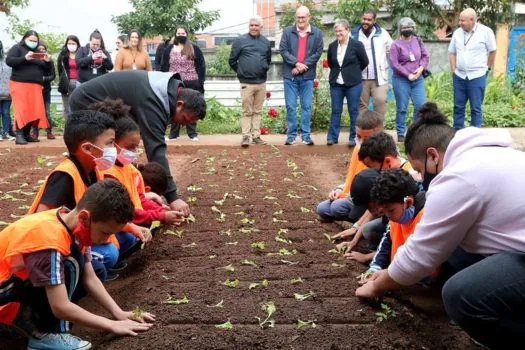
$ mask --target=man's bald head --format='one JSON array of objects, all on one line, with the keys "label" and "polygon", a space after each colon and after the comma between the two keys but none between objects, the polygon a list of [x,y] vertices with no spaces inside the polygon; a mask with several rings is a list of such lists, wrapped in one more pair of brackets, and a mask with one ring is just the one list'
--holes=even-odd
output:
[{"label": "man's bald head", "polygon": [[467,8],[460,13],[459,20],[459,24],[462,29],[466,32],[471,32],[474,27],[477,21],[477,15],[474,9],[470,8]]},{"label": "man's bald head", "polygon": [[306,30],[310,22],[310,11],[308,7],[304,6],[301,6],[297,8],[296,13],[296,24],[300,31],[301,30]]}]

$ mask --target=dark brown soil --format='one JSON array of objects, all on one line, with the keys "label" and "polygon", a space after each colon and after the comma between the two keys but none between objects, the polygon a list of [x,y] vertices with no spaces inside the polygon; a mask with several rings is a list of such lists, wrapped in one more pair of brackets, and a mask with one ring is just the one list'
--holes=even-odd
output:
[{"label": "dark brown soil", "polygon": [[[158,321],[153,329],[136,337],[114,338],[100,332],[76,327],[75,333],[93,342],[97,349],[392,349],[464,349],[472,346],[464,333],[450,328],[439,297],[439,291],[417,287],[385,297],[385,301],[397,315],[381,323],[376,323],[377,305],[363,302],[354,296],[358,276],[366,267],[328,252],[334,246],[322,234],[339,232],[338,225],[318,222],[315,212],[316,205],[335,183],[342,182],[345,172],[346,148],[299,147],[266,147],[235,148],[207,147],[170,148],[170,159],[182,198],[196,197],[196,202],[191,205],[196,222],[174,230],[184,230],[183,238],[161,234],[147,247],[130,261],[130,265],[118,280],[107,284],[110,293],[124,309],[141,308],[157,315]],[[25,182],[30,190],[46,175],[49,168],[37,164],[38,155],[18,151],[9,155],[0,155],[0,169],[4,182],[0,186],[3,192],[15,190]],[[32,196],[17,193],[25,202],[0,201],[0,220],[11,222],[10,214],[18,215],[25,212],[18,206],[31,204]],[[256,317],[266,319],[260,304],[272,300],[276,305],[275,328],[261,328]],[[176,299],[189,298],[189,304],[171,305],[163,303],[169,295]],[[84,299],[81,305],[100,314],[106,314],[89,299]],[[294,293],[305,293],[314,292],[316,297],[301,301],[294,299]],[[315,320],[316,327],[297,328],[296,323],[299,319],[304,321]],[[232,330],[220,330],[215,327],[229,320],[234,325]],[[250,283],[259,283],[266,279],[269,286],[249,290]],[[280,229],[287,229],[281,237],[293,243],[282,243],[275,240]],[[228,279],[241,281],[235,289],[222,284]],[[264,252],[250,247],[253,242],[265,242]],[[224,222],[217,221],[219,214],[212,211],[213,205],[226,215]],[[17,348],[21,342],[7,344],[0,341],[0,348]],[[295,254],[282,256],[277,254],[282,247]],[[203,190],[189,193],[186,188],[192,184]],[[305,282],[292,284],[291,279],[302,277]],[[253,261],[257,266],[240,264],[246,259]],[[214,202],[222,199],[226,192],[227,197],[222,206]],[[222,267],[234,265],[235,271],[230,272]],[[210,308],[221,301],[224,308]],[[245,219],[255,220],[254,224],[241,222]],[[8,178],[13,173],[20,174],[14,178]],[[257,229],[248,234],[246,229]],[[295,177],[292,162],[296,164]],[[281,260],[293,262],[290,266]]]}]

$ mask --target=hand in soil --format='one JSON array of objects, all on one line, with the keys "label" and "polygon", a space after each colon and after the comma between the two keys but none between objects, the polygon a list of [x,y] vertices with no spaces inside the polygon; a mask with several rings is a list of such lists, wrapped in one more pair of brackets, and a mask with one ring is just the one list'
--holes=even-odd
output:
[{"label": "hand in soil", "polygon": [[336,245],[336,249],[339,251],[342,251],[346,246],[346,252],[348,252],[343,255],[347,258],[349,253],[354,249],[357,244],[358,243],[353,241],[355,240],[353,240],[349,242],[343,242]]},{"label": "hand in soil", "polygon": [[165,213],[165,223],[168,225],[172,225],[177,226],[181,225],[184,221],[184,216],[183,212],[170,210]]},{"label": "hand in soil", "polygon": [[332,239],[342,239],[348,237],[354,236],[357,232],[357,229],[353,227],[350,227],[352,228],[343,231],[333,236],[332,235]]},{"label": "hand in soil", "polygon": [[142,323],[128,319],[128,320],[113,321],[110,328],[110,332],[117,335],[122,336],[130,335],[132,336],[136,336],[138,332],[144,332],[150,329],[154,325],[150,323]]},{"label": "hand in soil", "polygon": [[139,234],[140,238],[143,243],[146,243],[152,240],[152,234],[150,229],[148,228],[137,226],[136,227],[137,233]]},{"label": "hand in soil", "polygon": [[346,253],[345,256],[348,260],[353,260],[364,264],[370,262],[373,258],[375,254],[375,252],[364,254],[359,252],[353,251],[352,252]]},{"label": "hand in soil", "polygon": [[365,284],[360,287],[356,289],[356,296],[362,298],[370,299],[375,298],[380,296],[385,292],[379,289],[377,280],[381,278],[383,274],[388,274],[388,272],[385,268],[385,270],[380,270],[376,272],[368,278],[368,280]]},{"label": "hand in soil", "polygon": [[117,319],[122,321],[126,320],[130,320],[135,321],[141,323],[151,322],[155,322],[156,320],[156,316],[150,313],[146,312],[141,312],[139,317],[135,312],[131,311],[129,312],[123,311],[121,315],[116,316]]},{"label": "hand in soil", "polygon": [[173,210],[178,211],[183,213],[185,217],[186,217],[190,215],[190,208],[188,204],[182,200],[180,199],[178,199],[170,203],[170,208]]}]

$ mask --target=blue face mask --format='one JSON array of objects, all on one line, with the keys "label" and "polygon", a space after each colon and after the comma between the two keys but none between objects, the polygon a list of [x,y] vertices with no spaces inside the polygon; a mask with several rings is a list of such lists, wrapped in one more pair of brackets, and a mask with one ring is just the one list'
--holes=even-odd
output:
[{"label": "blue face mask", "polygon": [[38,46],[38,43],[27,40],[26,39],[25,43],[27,47],[33,50],[34,49]]},{"label": "blue face mask", "polygon": [[405,209],[402,215],[401,216],[396,222],[400,224],[405,224],[412,220],[414,218],[415,214],[415,207],[413,206],[408,207],[410,208]]}]

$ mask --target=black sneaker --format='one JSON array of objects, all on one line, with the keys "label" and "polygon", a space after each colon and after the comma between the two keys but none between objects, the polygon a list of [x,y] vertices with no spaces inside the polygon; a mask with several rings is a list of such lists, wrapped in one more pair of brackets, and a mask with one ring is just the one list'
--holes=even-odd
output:
[{"label": "black sneaker", "polygon": [[265,141],[260,137],[256,137],[252,139],[252,143],[255,144],[261,145],[265,145],[268,143]]},{"label": "black sneaker", "polygon": [[112,271],[113,270],[109,270],[107,271],[107,275],[105,281],[105,282],[117,280],[119,276],[119,274]]},{"label": "black sneaker", "polygon": [[285,144],[286,145],[294,145],[296,142],[296,140],[292,138],[290,138],[290,137],[286,139]]},{"label": "black sneaker", "polygon": [[308,139],[302,140],[302,144],[310,146],[313,146],[314,144],[314,143],[309,137]]},{"label": "black sneaker", "polygon": [[241,144],[242,147],[248,147],[250,144],[250,137],[248,136],[243,136]]},{"label": "black sneaker", "polygon": [[109,271],[116,272],[120,271],[126,268],[129,265],[125,262],[121,261],[118,261],[116,265],[109,269]]}]

